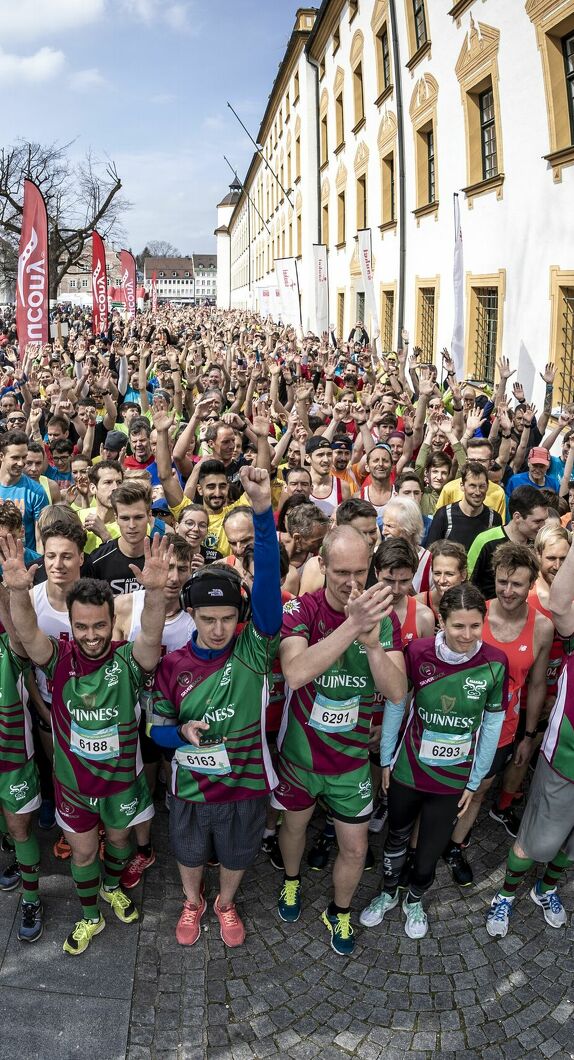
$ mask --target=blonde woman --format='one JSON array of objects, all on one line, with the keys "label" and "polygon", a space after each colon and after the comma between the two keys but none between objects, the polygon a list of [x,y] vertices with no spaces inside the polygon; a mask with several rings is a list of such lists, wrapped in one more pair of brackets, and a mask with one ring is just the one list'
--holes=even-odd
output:
[{"label": "blonde woman", "polygon": [[431,553],[420,545],[424,534],[424,527],[423,518],[418,504],[410,498],[402,497],[393,497],[386,505],[380,522],[382,537],[402,537],[409,541],[417,552],[419,560],[418,567],[413,579],[413,590],[415,594],[425,593],[429,590],[431,582]]}]

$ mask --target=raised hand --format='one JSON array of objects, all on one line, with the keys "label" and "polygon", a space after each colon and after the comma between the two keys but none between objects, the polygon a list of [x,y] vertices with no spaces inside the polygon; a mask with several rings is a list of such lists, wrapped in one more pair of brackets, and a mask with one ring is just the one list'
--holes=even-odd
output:
[{"label": "raised hand", "polygon": [[367,647],[374,646],[378,643],[380,622],[386,616],[390,615],[393,609],[393,603],[392,590],[388,587],[378,583],[361,593],[355,585],[344,612],[356,631],[356,637]]},{"label": "raised hand", "polygon": [[249,498],[254,512],[259,514],[271,507],[271,486],[268,472],[264,469],[246,465],[240,468],[239,476],[241,481],[242,488]]},{"label": "raised hand", "polygon": [[500,427],[503,432],[507,432],[512,430],[512,424],[508,412],[508,407],[506,403],[500,403],[497,408],[497,415]]},{"label": "raised hand", "polygon": [[539,372],[540,376],[545,383],[550,386],[553,385],[557,370],[555,366],[552,362],[548,362],[545,367],[544,372],[540,373]]},{"label": "raised hand", "polygon": [[0,539],[0,558],[3,569],[3,583],[10,591],[27,591],[32,588],[34,577],[39,565],[34,563],[30,568],[26,569],[24,558],[24,545],[21,539],[14,538],[11,534],[7,534],[5,538]]},{"label": "raised hand", "polygon": [[150,544],[149,538],[144,538],[144,566],[141,571],[137,566],[130,564],[130,570],[143,588],[148,592],[161,591],[165,589],[169,571],[169,567],[173,554],[173,545],[169,544],[168,534],[162,540],[157,533]]},{"label": "raised hand", "polygon": [[525,398],[524,388],[520,382],[516,381],[513,385],[512,389],[514,398],[519,403],[524,402]]},{"label": "raised hand", "polygon": [[510,368],[509,358],[502,356],[496,363],[498,368],[501,380],[504,381],[508,380],[512,375],[516,373],[516,369],[512,370]]},{"label": "raised hand", "polygon": [[527,404],[524,413],[524,424],[528,426],[531,424],[537,413],[536,407],[532,404]]},{"label": "raised hand", "polygon": [[152,415],[153,426],[158,432],[168,431],[173,427],[175,420],[175,415],[161,410],[153,410]]}]

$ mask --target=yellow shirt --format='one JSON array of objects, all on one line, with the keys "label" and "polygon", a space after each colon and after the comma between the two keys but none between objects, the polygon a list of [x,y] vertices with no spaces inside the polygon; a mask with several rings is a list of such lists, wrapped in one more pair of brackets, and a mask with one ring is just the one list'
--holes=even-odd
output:
[{"label": "yellow shirt", "polygon": [[[244,492],[237,501],[225,506],[218,513],[211,513],[206,509],[208,516],[208,531],[204,541],[204,547],[219,551],[223,557],[230,556],[231,550],[227,537],[223,528],[223,522],[228,513],[240,505],[250,505],[249,499]],[[192,503],[188,497],[184,497],[176,507],[170,507],[170,511],[177,522],[184,509]]]},{"label": "yellow shirt", "polygon": [[[500,485],[493,483],[489,481],[486,495],[484,503],[488,507],[499,513],[504,523],[506,519],[506,499],[504,491]],[[437,502],[436,509],[454,503],[459,502],[463,499],[462,480],[458,478],[446,483],[441,492]]]}]

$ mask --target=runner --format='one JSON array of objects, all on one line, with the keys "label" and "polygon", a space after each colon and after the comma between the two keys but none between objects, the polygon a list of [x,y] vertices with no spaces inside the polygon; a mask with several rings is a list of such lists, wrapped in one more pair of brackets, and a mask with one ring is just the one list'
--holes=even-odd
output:
[{"label": "runner", "polygon": [[319,435],[313,435],[306,443],[305,450],[309,458],[312,483],[312,490],[309,498],[328,518],[332,515],[337,506],[351,495],[349,484],[332,474],[333,460],[333,449],[330,441]]},{"label": "runner", "polygon": [[[84,952],[93,937],[106,926],[97,904],[98,893],[124,924],[138,920],[138,911],[119,886],[119,877],[130,855],[129,830],[143,818],[153,816],[153,806],[142,769],[137,736],[137,703],[146,674],[153,670],[160,658],[162,632],[165,619],[165,587],[171,555],[167,542],[156,537],[152,546],[146,538],[144,570],[133,565],[134,576],[147,592],[146,606],[142,613],[142,628],[133,644],[118,645],[112,642],[113,596],[110,586],[92,579],[79,579],[67,596],[73,640],[65,643],[46,636],[38,625],[29,592],[35,571],[24,567],[22,543],[9,539],[2,543],[4,581],[10,592],[10,606],[15,629],[29,658],[46,673],[53,687],[52,718],[57,819],[72,850],[72,872],[83,914],[66,940],[63,951],[73,956]],[[101,818],[106,830],[104,877],[100,888],[98,824]]]},{"label": "runner", "polygon": [[558,684],[556,698],[544,737],[526,807],[517,836],[508,856],[504,884],[492,900],[486,923],[488,934],[494,937],[506,937],[518,887],[537,861],[544,864],[544,873],[531,890],[530,897],[542,910],[545,922],[555,929],[567,924],[567,916],[558,893],[557,886],[564,871],[574,864],[574,700],[571,689],[573,666],[574,604],[572,600],[572,586],[574,582],[574,542],[567,556],[552,583],[549,596],[550,609],[556,630],[565,640],[565,658]]},{"label": "runner", "polygon": [[437,633],[439,626],[439,606],[441,598],[448,589],[461,584],[467,580],[467,561],[466,552],[463,546],[453,541],[446,540],[434,542],[429,549],[431,556],[431,577],[432,587],[418,597],[433,612]]},{"label": "runner", "polygon": [[434,881],[436,865],[451,832],[453,820],[464,813],[492,761],[503,722],[507,690],[505,654],[483,642],[482,637],[486,608],[483,596],[473,586],[461,585],[446,591],[439,604],[441,630],[435,637],[412,641],[405,650],[406,673],[412,683],[414,696],[403,735],[397,751],[396,747],[404,717],[404,701],[387,702],[384,713],[381,746],[384,790],[388,793],[389,831],[384,850],[383,890],[361,913],[360,922],[367,927],[377,926],[399,902],[399,878],[406,859],[408,840],[420,814],[419,834],[408,890],[402,905],[406,918],[405,931],[410,938],[420,939],[428,933],[428,921],[421,900]]},{"label": "runner", "polygon": [[364,537],[353,527],[341,526],[328,533],[322,548],[322,564],[327,586],[285,604],[280,659],[288,691],[279,740],[278,785],[271,802],[285,813],[278,840],[285,865],[285,878],[278,905],[279,917],[290,924],[298,920],[301,912],[301,887],[300,866],[308,823],[320,796],[334,816],[339,852],[333,868],[334,898],[321,916],[330,934],[332,948],[342,956],[353,952],[355,939],[350,917],[350,903],[364,868],[372,803],[372,790],[368,752],[369,730],[376,691],[397,700],[407,692],[397,620],[390,610],[391,593],[378,584],[364,591],[369,565],[369,551]]}]

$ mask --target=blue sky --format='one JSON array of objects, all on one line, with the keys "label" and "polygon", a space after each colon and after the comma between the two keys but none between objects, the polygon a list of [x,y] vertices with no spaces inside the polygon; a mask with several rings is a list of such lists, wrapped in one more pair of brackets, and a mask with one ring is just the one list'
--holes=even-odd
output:
[{"label": "blue sky", "polygon": [[0,0],[0,90],[2,94],[2,147],[21,137],[42,142],[76,140],[72,151],[80,156],[90,149],[98,160],[114,159],[123,182],[125,194],[134,207],[124,216],[129,245],[138,252],[148,239],[167,239],[185,253],[214,251],[215,206],[226,191],[232,175],[222,157],[223,152],[244,176],[253,148],[226,105],[229,99],[255,137],[271,86],[291,32],[297,8],[304,5],[294,0]]}]

